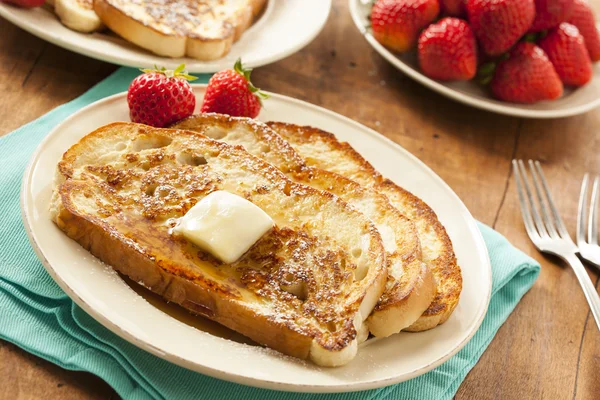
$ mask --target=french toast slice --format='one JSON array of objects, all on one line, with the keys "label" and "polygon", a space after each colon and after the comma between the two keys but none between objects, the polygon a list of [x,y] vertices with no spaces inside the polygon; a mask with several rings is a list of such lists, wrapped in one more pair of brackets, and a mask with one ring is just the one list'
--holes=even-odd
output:
[{"label": "french toast slice", "polygon": [[[58,227],[97,257],[134,281],[139,282],[166,299],[233,329],[259,343],[289,355],[313,361],[322,366],[337,366],[349,362],[357,352],[358,336],[366,331],[365,321],[385,288],[387,273],[383,243],[375,226],[365,217],[334,195],[292,182],[278,169],[248,153],[239,146],[231,146],[188,131],[159,129],[132,123],[113,123],[90,133],[67,151],[58,165],[51,214]],[[273,219],[275,227],[260,239],[236,263],[224,264],[184,239],[170,233],[177,222],[195,203],[216,190],[224,190],[242,197],[259,207]]]},{"label": "french toast slice", "polygon": [[356,151],[347,143],[338,141],[335,135],[312,127],[275,122],[266,123],[282,136],[306,161],[308,165],[335,172],[351,179],[366,187],[371,188],[387,196],[393,206],[415,223],[421,244],[423,261],[429,265],[436,281],[437,293],[432,303],[418,320],[405,331],[422,331],[431,329],[445,322],[450,316],[458,303],[462,287],[462,277],[449,236],[433,210],[419,198],[384,177]]},{"label": "french toast slice", "polygon": [[383,337],[397,333],[413,324],[431,304],[436,292],[435,283],[431,272],[427,265],[421,261],[421,249],[414,224],[391,205],[385,196],[372,189],[367,189],[347,178],[335,173],[308,166],[295,150],[275,132],[264,124],[248,118],[237,118],[219,114],[198,114],[174,124],[173,128],[195,131],[207,136],[230,144],[243,146],[248,152],[267,161],[282,171],[294,181],[333,193],[371,219],[381,234],[387,254],[388,278],[385,291],[366,323],[374,336]]},{"label": "french toast slice", "polygon": [[94,0],[94,10],[101,20],[113,31],[127,40],[158,55],[170,57],[182,57],[186,56],[205,61],[219,59],[226,55],[233,44],[251,24],[254,19],[261,11],[267,0],[210,0],[202,1],[180,0],[150,0],[146,1],[120,0]]},{"label": "french toast slice", "polygon": [[93,4],[93,0],[54,0],[53,4],[55,12],[63,24],[67,27],[73,30],[85,33],[89,33],[98,31],[104,28],[104,25],[94,10]]}]

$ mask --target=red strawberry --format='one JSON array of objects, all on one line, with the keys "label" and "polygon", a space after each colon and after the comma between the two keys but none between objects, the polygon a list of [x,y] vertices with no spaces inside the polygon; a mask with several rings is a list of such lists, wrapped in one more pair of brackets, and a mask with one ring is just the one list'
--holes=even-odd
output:
[{"label": "red strawberry", "polygon": [[24,8],[33,8],[42,6],[45,2],[45,0],[1,0],[0,2],[2,2],[15,5]]},{"label": "red strawberry", "polygon": [[434,24],[432,24],[423,31],[419,38],[418,47],[418,54],[420,66],[424,74],[433,79],[446,80],[471,80],[477,72],[477,45],[475,37],[468,23],[460,19],[447,17]]},{"label": "red strawberry", "polygon": [[200,112],[212,112],[244,117],[255,118],[259,113],[262,106],[261,99],[265,99],[269,97],[251,84],[250,77],[252,69],[244,69],[239,58],[234,66],[233,70],[229,69],[218,72],[209,81]]},{"label": "red strawberry", "polygon": [[536,12],[536,17],[532,25],[531,30],[533,32],[537,32],[556,27],[562,22],[566,21],[571,16],[574,6],[574,0],[535,0]]},{"label": "red strawberry", "polygon": [[507,51],[528,31],[535,17],[535,9],[534,0],[466,0],[465,4],[467,11],[470,24],[484,51],[491,56],[499,55]]},{"label": "red strawberry", "polygon": [[415,47],[420,31],[436,19],[440,9],[438,0],[378,0],[374,5],[371,12],[371,22],[373,35],[378,42],[390,49],[397,52],[405,52]]},{"label": "red strawberry", "polygon": [[546,37],[541,40],[538,44],[546,53],[553,65],[556,71],[565,85],[581,86],[587,83],[591,80],[593,74],[591,61],[585,45],[584,39],[575,26],[568,23],[562,23],[556,28],[550,31]]},{"label": "red strawberry", "polygon": [[586,0],[575,0],[574,10],[571,16],[568,20],[568,22],[576,26],[583,37],[584,37],[586,46],[591,59],[593,62],[600,61],[600,35],[597,28],[594,13]]},{"label": "red strawberry", "polygon": [[440,0],[440,4],[442,12],[447,15],[454,16],[461,16],[465,13],[464,0]]},{"label": "red strawberry", "polygon": [[544,51],[533,43],[521,42],[510,53],[509,58],[499,63],[491,83],[491,88],[494,95],[501,100],[518,103],[533,103],[544,100],[553,100],[559,98],[563,92],[563,85],[556,71]]},{"label": "red strawberry", "polygon": [[135,78],[129,86],[127,98],[132,122],[141,123],[156,127],[164,127],[169,125],[193,114],[196,102],[194,94],[188,80],[198,79],[184,72],[185,65],[181,64],[175,71],[163,69],[143,69],[144,74]]}]

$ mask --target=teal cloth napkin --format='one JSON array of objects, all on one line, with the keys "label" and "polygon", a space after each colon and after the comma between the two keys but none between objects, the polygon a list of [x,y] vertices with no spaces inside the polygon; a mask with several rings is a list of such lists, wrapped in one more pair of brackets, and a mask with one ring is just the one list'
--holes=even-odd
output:
[{"label": "teal cloth napkin", "polygon": [[[454,357],[433,371],[410,381],[381,389],[343,394],[317,395],[279,392],[253,388],[218,380],[174,365],[139,349],[118,337],[98,323],[78,307],[52,280],[34,254],[22,224],[19,200],[22,175],[32,152],[48,132],[67,117],[84,106],[104,97],[126,90],[130,81],[138,74],[138,70],[122,68],[80,97],[56,109],[0,139],[0,337],[36,355],[67,369],[88,371],[104,379],[125,399],[231,399],[244,398],[248,400],[277,399],[295,400],[313,398],[332,400],[434,399],[451,399],[466,375],[476,363],[500,327],[539,275],[540,265],[515,248],[496,232],[481,223],[480,228],[487,245],[493,268],[493,291],[488,313],[480,329],[468,344]],[[199,82],[206,82],[209,76],[201,76]]]}]

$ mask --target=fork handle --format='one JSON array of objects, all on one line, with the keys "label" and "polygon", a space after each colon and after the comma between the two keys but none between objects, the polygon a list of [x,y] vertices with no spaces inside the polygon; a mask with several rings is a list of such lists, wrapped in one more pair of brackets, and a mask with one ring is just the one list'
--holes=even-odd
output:
[{"label": "fork handle", "polygon": [[567,256],[563,257],[567,263],[571,266],[581,286],[597,325],[600,330],[600,297],[596,289],[585,268],[577,256],[573,252]]}]

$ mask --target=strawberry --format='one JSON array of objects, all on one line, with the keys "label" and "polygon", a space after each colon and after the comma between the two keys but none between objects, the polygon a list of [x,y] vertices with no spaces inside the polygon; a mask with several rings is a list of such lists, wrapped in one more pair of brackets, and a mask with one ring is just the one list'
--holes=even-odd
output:
[{"label": "strawberry", "polygon": [[405,52],[415,47],[420,31],[436,19],[439,13],[440,8],[438,0],[377,0],[374,5],[371,11],[371,25],[374,38],[380,43],[393,51],[400,52]]},{"label": "strawberry", "polygon": [[491,56],[499,55],[510,49],[529,29],[535,17],[535,9],[534,0],[466,0],[465,4],[468,15],[469,22],[485,53]]},{"label": "strawberry", "polygon": [[593,74],[591,61],[583,37],[575,26],[568,23],[562,23],[556,28],[550,31],[538,44],[546,53],[563,83],[566,85],[581,86],[587,83],[591,80]]},{"label": "strawberry", "polygon": [[566,21],[572,14],[574,6],[574,0],[535,0],[536,16],[531,28],[532,33],[553,28],[557,26],[562,22]]},{"label": "strawberry", "polygon": [[250,76],[252,69],[244,69],[239,58],[234,66],[234,69],[229,69],[218,72],[209,81],[200,112],[212,112],[244,117],[255,118],[260,112],[262,105],[261,99],[266,99],[268,96],[255,87],[250,80]]},{"label": "strawberry", "polygon": [[575,0],[574,9],[572,15],[567,21],[577,27],[582,36],[584,37],[586,46],[591,59],[593,62],[600,61],[600,36],[593,11],[586,0]]},{"label": "strawberry", "polygon": [[16,6],[24,8],[33,8],[42,6],[46,1],[44,0],[1,0],[0,2],[4,2],[4,3],[16,5]]},{"label": "strawberry", "polygon": [[156,127],[164,127],[169,125],[193,114],[196,102],[194,93],[188,81],[198,79],[184,72],[185,65],[182,64],[174,71],[163,68],[147,69],[142,70],[143,74],[135,78],[129,86],[127,98],[132,122],[141,123]]},{"label": "strawberry", "polygon": [[556,71],[544,51],[533,43],[521,42],[510,52],[508,59],[501,61],[498,65],[491,83],[491,88],[494,95],[501,100],[518,103],[533,103],[544,100],[553,100],[559,98],[563,92],[563,85]]},{"label": "strawberry", "polygon": [[475,37],[468,23],[460,19],[448,17],[430,25],[421,33],[418,43],[418,56],[421,69],[428,77],[441,80],[470,80],[475,76],[477,69],[477,45]]},{"label": "strawberry", "polygon": [[450,16],[463,16],[465,12],[464,0],[440,0],[440,4],[442,12],[443,13]]}]

